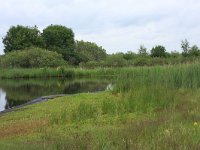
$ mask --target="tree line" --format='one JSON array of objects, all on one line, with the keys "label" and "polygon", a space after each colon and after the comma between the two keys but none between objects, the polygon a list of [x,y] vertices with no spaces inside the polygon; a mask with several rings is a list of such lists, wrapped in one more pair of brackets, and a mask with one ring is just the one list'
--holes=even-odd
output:
[{"label": "tree line", "polygon": [[61,54],[64,60],[73,65],[77,65],[81,62],[94,61],[99,61],[105,59],[106,55],[106,51],[102,47],[97,45],[96,43],[90,42],[80,41],[76,41],[74,38],[74,34],[73,30],[64,26],[60,25],[51,25],[47,27],[41,32],[40,31],[37,26],[31,27],[19,25],[15,26],[12,26],[8,31],[5,37],[3,37],[4,50],[5,54],[15,51],[28,50],[28,49],[39,48],[44,49],[50,51],[56,52],[59,54]]},{"label": "tree line", "polygon": [[50,25],[43,29],[41,33],[37,26],[31,27],[19,25],[10,27],[7,33],[3,39],[4,49],[5,55],[0,57],[0,66],[9,67],[43,67],[46,65],[52,67],[64,65],[78,65],[84,67],[107,67],[134,66],[142,66],[146,65],[149,66],[153,65],[174,64],[185,62],[190,62],[195,59],[196,60],[200,55],[200,51],[199,47],[195,45],[191,46],[187,39],[181,41],[182,52],[172,51],[171,53],[167,52],[165,47],[161,45],[154,46],[149,52],[144,45],[140,46],[137,53],[130,51],[126,53],[116,53],[111,55],[107,54],[105,49],[95,43],[86,41],[78,41],[74,39],[74,34],[73,30],[67,27],[60,25]]}]

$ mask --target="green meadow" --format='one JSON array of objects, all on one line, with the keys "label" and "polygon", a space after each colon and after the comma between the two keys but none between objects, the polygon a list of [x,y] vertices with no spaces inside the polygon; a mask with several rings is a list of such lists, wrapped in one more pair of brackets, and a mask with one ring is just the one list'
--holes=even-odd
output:
[{"label": "green meadow", "polygon": [[[159,150],[196,150],[200,149],[200,64],[188,64],[172,66],[164,66],[128,68],[123,68],[97,69],[93,70],[75,69],[68,70],[60,68],[56,69],[37,69],[33,72],[19,69],[1,72],[0,78],[35,77],[44,77],[43,73],[47,76],[51,77],[60,75],[68,77],[85,76],[90,77],[108,75],[112,76],[115,80],[112,90],[98,93],[85,93],[72,95],[58,98],[45,102],[27,106],[16,110],[9,113],[1,114],[0,119],[0,149],[6,150],[21,149],[19,150],[28,149],[45,149],[52,150],[79,149],[88,150],[92,149],[103,150],[119,150],[123,149],[150,150],[154,149]],[[71,72],[71,76],[67,76],[67,72]]]}]

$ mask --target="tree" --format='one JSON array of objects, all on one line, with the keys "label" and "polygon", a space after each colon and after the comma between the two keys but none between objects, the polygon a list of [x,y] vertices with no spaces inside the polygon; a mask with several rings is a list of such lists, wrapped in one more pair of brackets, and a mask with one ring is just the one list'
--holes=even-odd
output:
[{"label": "tree", "polygon": [[117,54],[108,55],[108,57],[107,57],[105,62],[107,66],[112,67],[122,67],[127,65],[127,62],[125,58],[124,60],[123,53],[115,53]]},{"label": "tree", "polygon": [[41,47],[43,44],[40,31],[38,29],[35,25],[35,27],[27,27],[19,25],[15,26],[12,26],[8,31],[5,37],[3,38],[4,50],[5,53],[15,50],[20,50],[25,49],[31,47]]},{"label": "tree", "polygon": [[153,47],[151,51],[151,56],[154,57],[166,57],[166,50],[164,46],[159,45],[154,47]]},{"label": "tree", "polygon": [[198,46],[195,45],[191,47],[188,51],[188,55],[191,56],[199,56],[200,54],[200,50]]},{"label": "tree", "polygon": [[49,50],[54,51],[55,51],[62,54],[64,59],[67,60],[69,60],[72,56],[74,54],[75,44],[74,38],[74,34],[72,30],[73,29],[68,28],[64,26],[58,25],[51,25],[47,27],[43,30],[42,36],[44,41],[44,47]]},{"label": "tree", "polygon": [[138,50],[138,54],[144,56],[148,55],[147,50],[148,49],[143,46],[145,45],[140,45],[140,48]]},{"label": "tree", "polygon": [[137,57],[137,54],[133,53],[135,52],[129,51],[127,53],[123,54],[123,58],[126,60],[132,60]]},{"label": "tree", "polygon": [[186,57],[187,56],[188,56],[189,49],[190,49],[189,43],[186,38],[185,40],[181,41],[181,45],[182,51],[183,49],[182,55]]},{"label": "tree", "polygon": [[102,48],[103,47],[97,45],[96,43],[81,41],[76,41],[76,47],[75,51],[79,54],[81,61],[85,62],[90,61],[98,61],[105,60],[107,53],[106,55],[106,50]]}]

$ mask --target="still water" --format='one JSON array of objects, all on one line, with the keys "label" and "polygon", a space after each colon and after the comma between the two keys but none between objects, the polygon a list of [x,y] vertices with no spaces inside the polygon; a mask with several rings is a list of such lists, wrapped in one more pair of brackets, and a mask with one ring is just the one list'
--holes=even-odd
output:
[{"label": "still water", "polygon": [[20,79],[15,80],[0,80],[0,111],[14,107],[19,105],[24,104],[36,98],[43,96],[62,94],[72,94],[86,92],[94,92],[103,91],[109,88],[110,88],[111,82],[110,80],[102,79],[76,79],[72,80],[66,79],[34,79],[26,80],[22,79]]}]

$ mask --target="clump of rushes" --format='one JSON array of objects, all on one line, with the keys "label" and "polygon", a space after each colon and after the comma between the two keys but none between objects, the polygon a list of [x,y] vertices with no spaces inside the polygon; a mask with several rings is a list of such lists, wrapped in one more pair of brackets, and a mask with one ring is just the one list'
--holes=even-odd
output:
[{"label": "clump of rushes", "polygon": [[116,69],[109,68],[103,69],[105,68],[91,69],[87,69],[73,68],[61,66],[60,66],[56,68],[47,67],[41,68],[10,68],[6,69],[4,68],[0,68],[0,78],[3,79],[23,78],[40,78],[59,77],[100,77],[110,76],[110,77],[118,75],[122,70],[123,69],[119,69],[115,68]]}]

